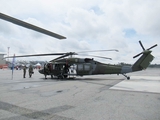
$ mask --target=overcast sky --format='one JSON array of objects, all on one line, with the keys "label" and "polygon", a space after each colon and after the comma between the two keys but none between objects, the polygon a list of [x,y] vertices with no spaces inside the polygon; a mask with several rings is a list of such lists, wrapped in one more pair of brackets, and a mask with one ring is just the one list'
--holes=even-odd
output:
[{"label": "overcast sky", "polygon": [[[44,53],[67,52],[76,52],[88,50],[112,49],[116,49],[120,50],[117,52],[89,53],[92,55],[96,55],[110,57],[113,59],[112,61],[103,59],[93,58],[102,62],[109,63],[118,63],[120,62],[133,63],[137,60],[132,58],[133,56],[143,51],[138,42],[140,39],[146,49],[150,47],[155,44],[159,45],[155,48],[151,49],[153,50],[152,54],[156,57],[152,63],[156,63],[160,64],[160,55],[159,53],[160,49],[160,0],[94,0],[90,1],[82,0],[0,0],[0,12],[30,23],[54,32],[67,37],[67,39],[63,40],[59,40],[55,38],[21,27],[0,19],[0,53],[4,53],[8,54],[8,47],[10,47],[9,51],[10,55],[16,54],[17,55],[31,54]],[[20,58],[16,58],[22,60],[46,60],[48,61],[56,57],[54,56],[47,57],[42,57]]]}]

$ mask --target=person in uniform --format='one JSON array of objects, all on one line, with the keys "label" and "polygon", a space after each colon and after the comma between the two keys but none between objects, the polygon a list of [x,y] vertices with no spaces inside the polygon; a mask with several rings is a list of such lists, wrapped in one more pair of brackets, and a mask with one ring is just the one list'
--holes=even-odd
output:
[{"label": "person in uniform", "polygon": [[47,79],[47,75],[49,70],[47,64],[44,64],[44,73],[45,79]]},{"label": "person in uniform", "polygon": [[34,72],[33,73],[33,69],[32,65],[30,65],[28,70],[30,79],[31,77]]},{"label": "person in uniform", "polygon": [[25,78],[26,74],[26,64],[23,68],[23,78]]}]

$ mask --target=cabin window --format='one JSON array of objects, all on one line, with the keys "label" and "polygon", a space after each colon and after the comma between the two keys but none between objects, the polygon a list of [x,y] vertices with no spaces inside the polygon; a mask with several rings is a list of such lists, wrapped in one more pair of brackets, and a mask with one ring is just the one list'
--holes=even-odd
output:
[{"label": "cabin window", "polygon": [[83,70],[83,64],[79,64],[78,66],[78,70]]},{"label": "cabin window", "polygon": [[86,71],[90,70],[90,66],[88,65],[84,65],[84,70]]}]

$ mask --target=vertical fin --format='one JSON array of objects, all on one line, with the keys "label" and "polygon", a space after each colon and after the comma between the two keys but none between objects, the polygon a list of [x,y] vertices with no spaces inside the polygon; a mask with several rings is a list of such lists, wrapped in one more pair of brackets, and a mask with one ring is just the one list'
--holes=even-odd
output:
[{"label": "vertical fin", "polygon": [[150,51],[146,50],[148,51],[144,51],[142,56],[136,61],[132,67],[132,70],[135,71],[139,71],[147,68],[152,60],[154,59],[154,55],[153,57],[150,53],[152,52]]}]

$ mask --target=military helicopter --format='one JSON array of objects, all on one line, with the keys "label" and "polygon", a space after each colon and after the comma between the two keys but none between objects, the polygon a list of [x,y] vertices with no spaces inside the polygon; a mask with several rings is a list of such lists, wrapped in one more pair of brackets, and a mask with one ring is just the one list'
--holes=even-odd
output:
[{"label": "military helicopter", "polygon": [[[66,57],[80,54],[78,53],[73,52],[61,53],[39,54],[26,55],[16,56],[5,57],[5,58],[22,57],[41,56],[57,55],[61,55],[60,56],[52,60],[48,63],[46,65],[45,64],[43,69],[39,70],[39,73],[44,74],[46,79],[47,74],[48,75],[51,75],[51,79],[54,76],[60,79],[69,78],[71,77],[69,76],[79,76],[90,75],[109,74],[121,74],[125,76],[129,81],[130,77],[125,74],[127,73],[144,70],[145,69],[149,66],[150,62],[154,59],[154,56],[150,54],[152,51],[150,50],[158,45],[156,44],[151,47],[147,49],[145,49],[140,40],[139,43],[143,50],[142,52],[134,56],[133,58],[135,58],[141,55],[141,57],[131,66],[114,65],[102,63],[94,60],[93,58],[76,58],[72,57],[66,58]],[[0,18],[4,20],[8,21],[21,26],[40,32],[59,39],[64,39],[67,37],[62,36],[44,29],[30,24],[4,14],[0,13]],[[119,51],[114,49],[112,50],[97,50],[100,51]],[[112,59],[110,58],[98,56],[92,56],[94,57],[98,57],[108,59]],[[84,51],[87,52],[96,52],[94,51]]]},{"label": "military helicopter", "polygon": [[[61,56],[52,60],[48,63],[46,65],[45,64],[43,69],[39,70],[39,73],[44,74],[46,79],[47,74],[48,75],[52,75],[51,76],[52,79],[54,75],[56,77],[59,79],[63,79],[70,78],[73,76],[95,75],[104,74],[117,74],[117,75],[121,74],[125,76],[129,81],[130,77],[125,74],[127,73],[144,70],[145,69],[149,66],[150,62],[153,60],[154,56],[151,55],[151,49],[157,46],[157,44],[147,49],[144,48],[140,40],[139,42],[143,50],[142,52],[133,57],[134,58],[138,57],[138,56],[142,55],[132,66],[128,66],[116,65],[107,64],[96,61],[92,58],[81,58],[71,57],[67,58],[65,57],[76,55],[78,55],[78,53],[72,52],[64,53],[60,53],[42,54],[27,55],[17,56],[14,57],[23,57],[40,56],[57,55],[61,55]],[[112,59],[110,58],[98,56],[93,56],[107,59]],[[116,50],[101,50],[104,51],[118,51]],[[12,58],[15,56],[11,56],[8,58]],[[92,52],[94,51],[89,51]]]}]

